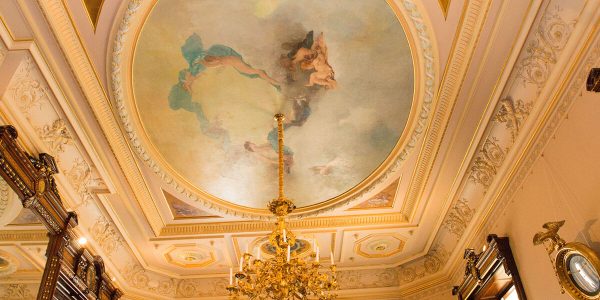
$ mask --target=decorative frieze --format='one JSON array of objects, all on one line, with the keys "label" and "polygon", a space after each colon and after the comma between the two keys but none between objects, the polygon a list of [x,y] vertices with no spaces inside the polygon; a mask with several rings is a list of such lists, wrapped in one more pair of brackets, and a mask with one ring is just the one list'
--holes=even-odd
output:
[{"label": "decorative frieze", "polygon": [[54,156],[58,156],[61,153],[65,151],[64,146],[73,142],[73,139],[67,128],[66,122],[61,118],[56,119],[50,124],[37,129],[38,134],[43,142],[45,143],[49,150]]},{"label": "decorative frieze", "polygon": [[507,150],[502,148],[499,144],[499,141],[493,137],[488,137],[484,143],[480,151],[475,159],[471,168],[471,172],[469,176],[469,179],[476,183],[483,185],[486,190],[491,184],[499,168],[502,164],[505,158]]},{"label": "decorative frieze", "polygon": [[498,104],[499,108],[496,114],[494,115],[493,120],[500,123],[504,124],[506,129],[508,129],[511,133],[512,141],[514,142],[519,133],[533,106],[531,102],[526,103],[520,99],[516,101],[509,97],[501,99]]},{"label": "decorative frieze", "polygon": [[412,282],[416,280],[435,273],[439,271],[448,260],[449,256],[449,252],[439,244],[432,247],[428,254],[422,259],[410,264],[400,266],[398,269],[400,280],[400,284]]},{"label": "decorative frieze", "polygon": [[100,216],[96,221],[89,229],[90,234],[94,241],[99,244],[102,249],[104,250],[105,254],[109,256],[113,254],[121,247],[122,247],[124,242],[121,235],[111,222],[106,217]]},{"label": "decorative frieze", "polygon": [[447,215],[443,223],[443,227],[460,238],[463,234],[473,217],[475,210],[469,207],[466,199],[462,198],[461,197],[451,209]]},{"label": "decorative frieze", "polygon": [[0,298],[8,300],[29,300],[36,299],[37,286],[31,284],[16,283],[12,284],[0,284]]},{"label": "decorative frieze", "polygon": [[554,6],[547,9],[543,15],[539,24],[534,30],[534,37],[529,40],[526,45],[524,50],[525,55],[520,60],[517,67],[517,77],[521,79],[524,85],[531,84],[535,85],[539,92],[545,85],[555,64],[557,63],[559,55],[565,47],[573,29],[575,22],[566,22],[561,16],[562,9],[558,6]]}]

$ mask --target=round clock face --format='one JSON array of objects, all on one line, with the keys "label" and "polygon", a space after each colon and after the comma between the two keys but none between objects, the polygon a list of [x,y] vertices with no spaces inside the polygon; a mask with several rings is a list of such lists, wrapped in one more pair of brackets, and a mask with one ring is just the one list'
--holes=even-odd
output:
[{"label": "round clock face", "polygon": [[567,257],[566,264],[570,278],[575,286],[582,292],[589,296],[596,296],[600,294],[600,277],[597,271],[587,258],[577,253],[575,253]]}]

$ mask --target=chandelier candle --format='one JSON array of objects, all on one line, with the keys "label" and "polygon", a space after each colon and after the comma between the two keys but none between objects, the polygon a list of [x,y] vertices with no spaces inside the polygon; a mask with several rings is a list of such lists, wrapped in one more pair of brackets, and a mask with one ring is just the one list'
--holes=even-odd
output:
[{"label": "chandelier candle", "polygon": [[[279,190],[278,197],[270,201],[268,205],[269,210],[273,213],[276,220],[274,229],[268,237],[268,242],[273,250],[266,258],[261,260],[261,250],[259,244],[256,257],[249,253],[248,244],[240,259],[239,271],[234,274],[231,267],[230,272],[230,283],[227,288],[230,300],[245,299],[279,299],[284,300],[309,299],[329,300],[337,297],[334,291],[338,289],[336,270],[332,254],[328,272],[319,262],[319,248],[314,238],[311,252],[307,254],[299,253],[300,247],[293,232],[288,229],[286,218],[296,208],[292,200],[285,197],[284,192],[283,125],[284,115],[278,114],[274,117],[277,121],[278,145],[278,172]],[[236,280],[234,285],[233,279],[234,275]]]},{"label": "chandelier candle", "polygon": [[315,244],[315,250],[316,252],[315,257],[316,255],[315,259],[318,264],[319,261],[319,253],[320,249],[319,249],[318,245]]}]

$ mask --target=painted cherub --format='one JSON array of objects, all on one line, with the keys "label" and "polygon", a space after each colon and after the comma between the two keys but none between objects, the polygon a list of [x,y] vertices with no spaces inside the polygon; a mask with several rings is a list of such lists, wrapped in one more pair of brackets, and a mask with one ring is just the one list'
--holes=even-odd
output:
[{"label": "painted cherub", "polygon": [[333,89],[337,86],[337,82],[335,81],[333,68],[331,66],[328,62],[328,50],[324,39],[324,35],[322,32],[312,44],[310,49],[302,47],[298,49],[292,61],[294,65],[299,64],[301,69],[306,70],[315,70],[310,74],[309,83],[305,86],[314,86],[315,84],[323,86],[329,89]]}]

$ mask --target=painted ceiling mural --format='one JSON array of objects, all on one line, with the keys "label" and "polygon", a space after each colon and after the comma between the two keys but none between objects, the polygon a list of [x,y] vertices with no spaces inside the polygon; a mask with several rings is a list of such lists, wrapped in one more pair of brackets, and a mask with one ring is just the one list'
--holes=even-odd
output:
[{"label": "painted ceiling mural", "polygon": [[321,1],[261,0],[226,2],[214,0],[200,1],[171,0],[156,2],[138,37],[133,66],[133,84],[136,109],[146,134],[166,165],[190,183],[213,196],[247,207],[262,208],[276,195],[277,136],[273,115],[278,112],[285,113],[286,146],[284,150],[287,193],[300,207],[318,203],[337,196],[359,184],[382,164],[397,144],[407,122],[413,98],[413,67],[408,41],[395,13],[385,1]]}]

